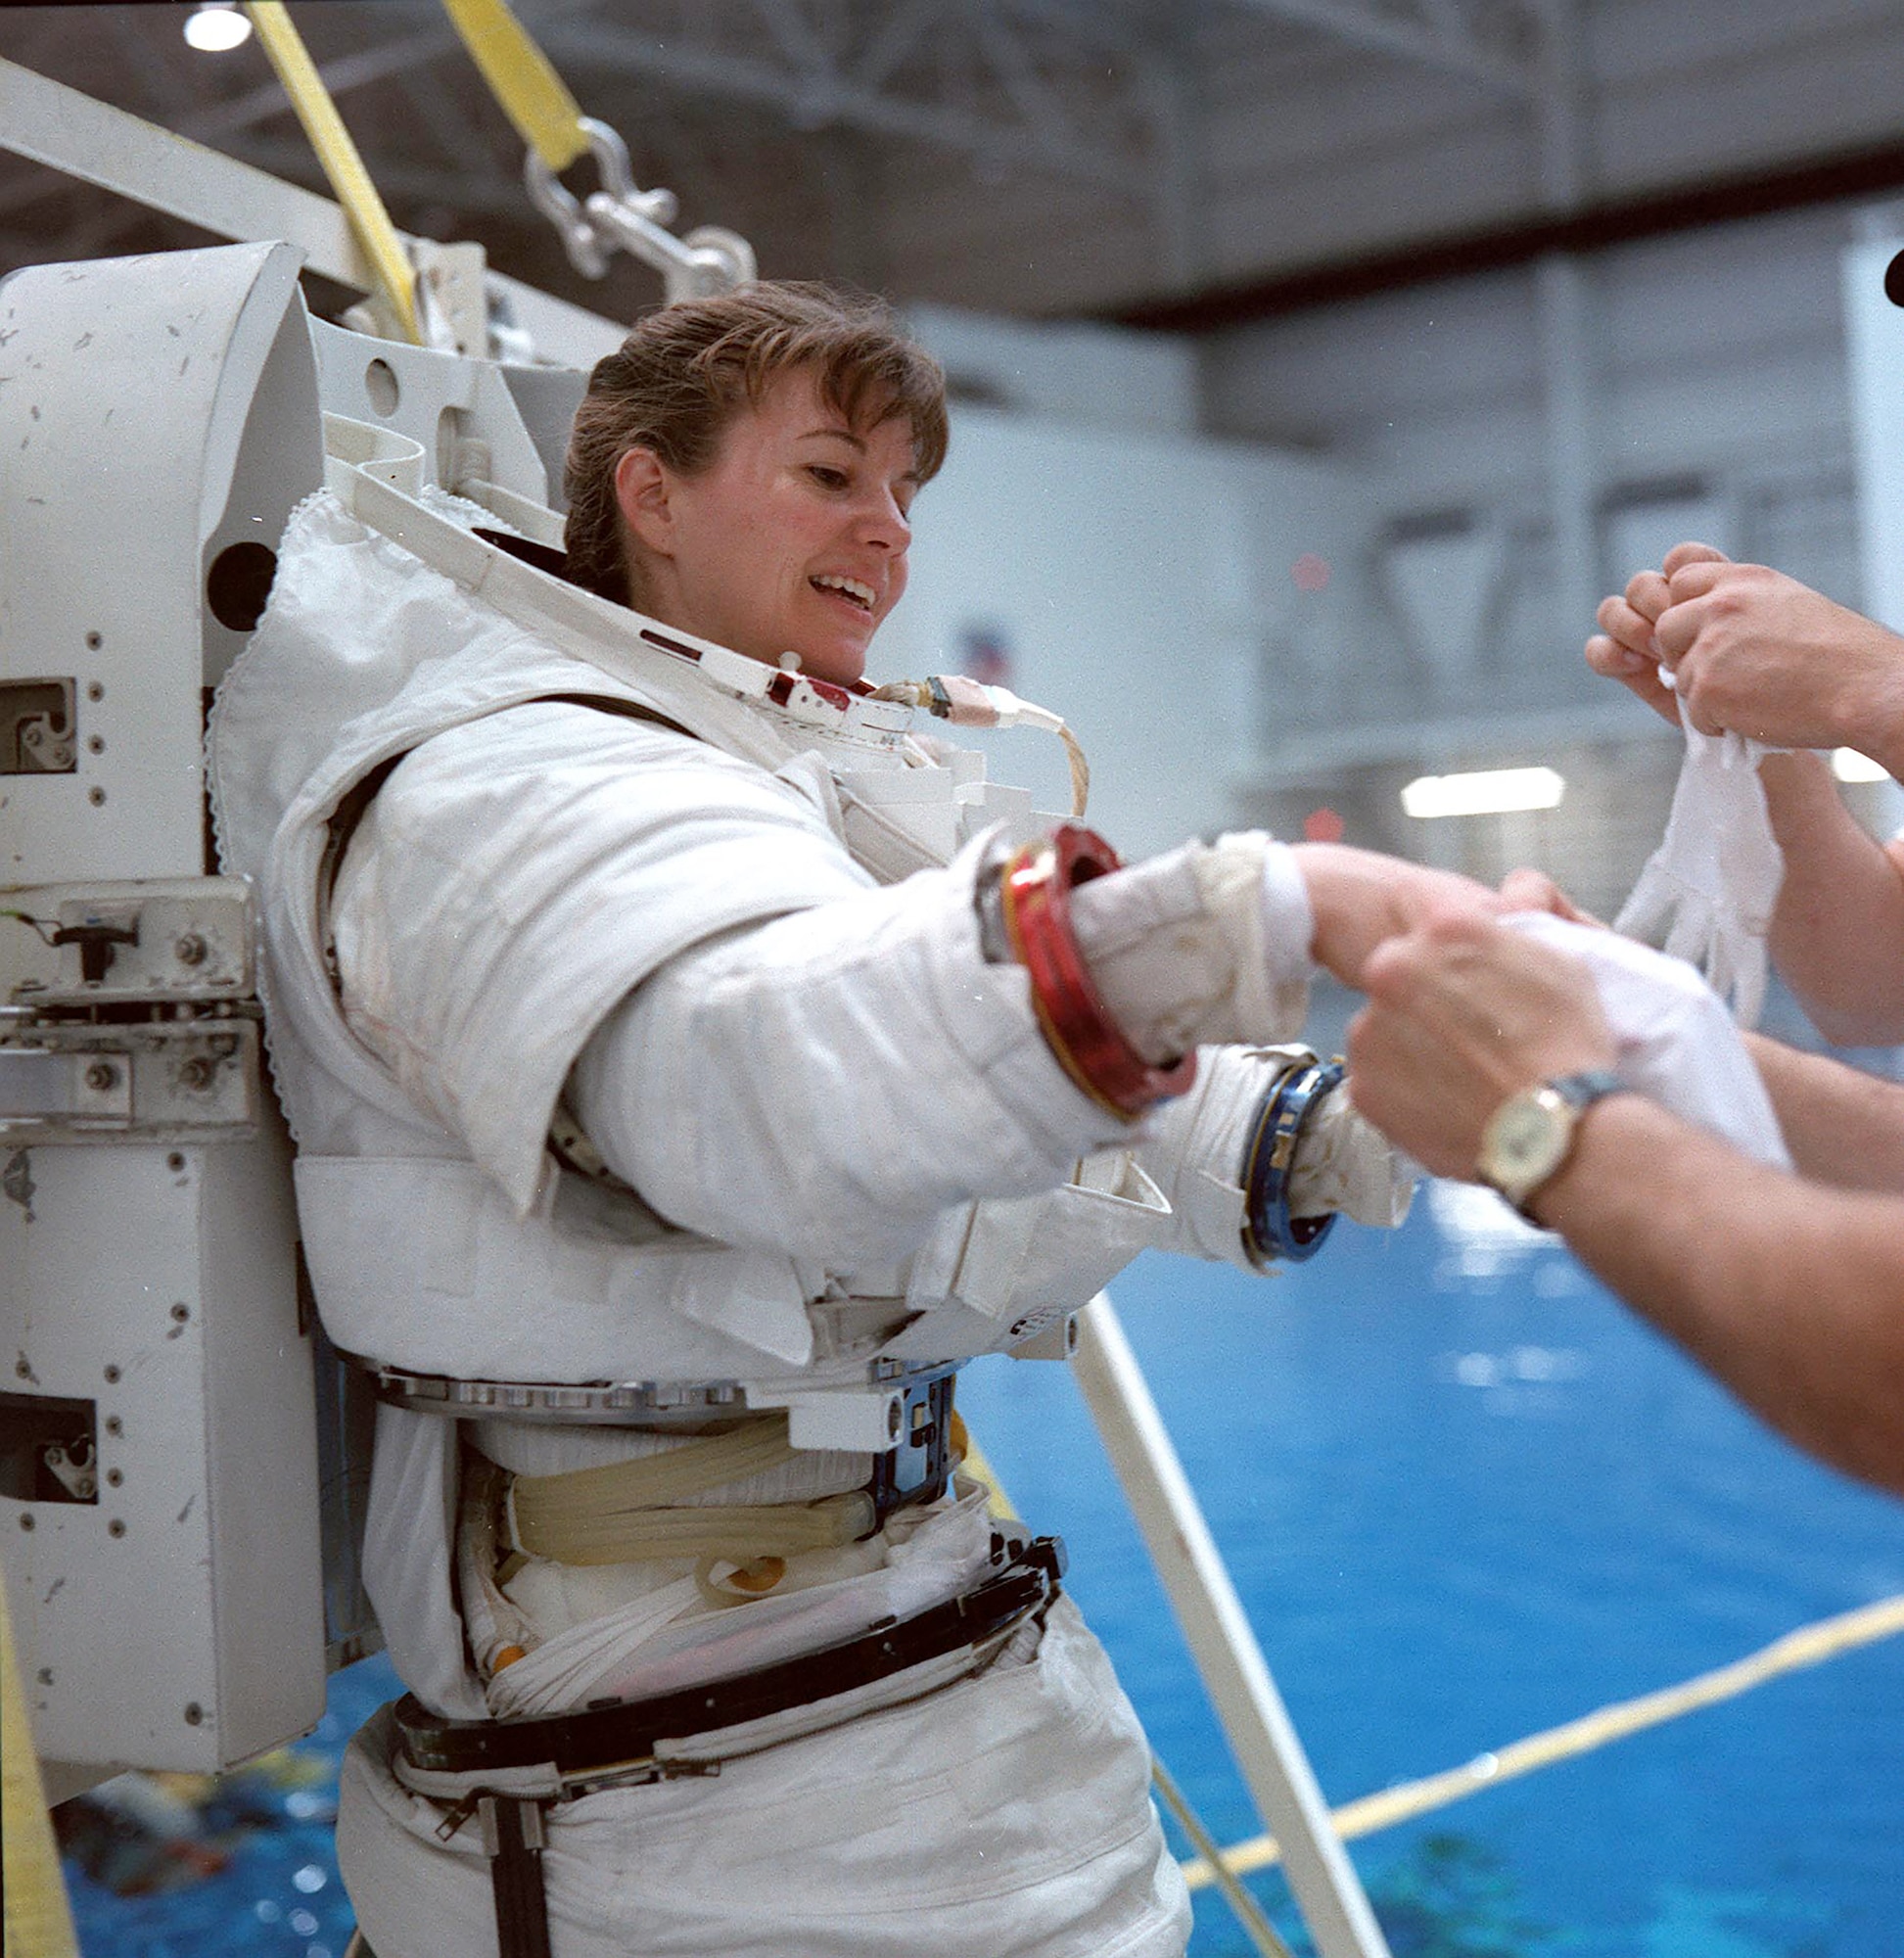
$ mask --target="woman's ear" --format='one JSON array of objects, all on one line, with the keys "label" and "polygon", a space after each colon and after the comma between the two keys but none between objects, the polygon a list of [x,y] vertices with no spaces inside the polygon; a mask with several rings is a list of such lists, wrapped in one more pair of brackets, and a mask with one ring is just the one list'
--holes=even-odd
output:
[{"label": "woman's ear", "polygon": [[631,538],[647,550],[663,555],[672,554],[674,513],[672,499],[673,478],[653,449],[635,446],[623,454],[616,467],[614,479],[618,506]]}]

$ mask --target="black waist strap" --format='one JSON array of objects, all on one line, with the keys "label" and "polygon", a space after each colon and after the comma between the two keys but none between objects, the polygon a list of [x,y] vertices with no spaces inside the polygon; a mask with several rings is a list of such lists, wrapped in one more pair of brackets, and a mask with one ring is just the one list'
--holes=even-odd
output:
[{"label": "black waist strap", "polygon": [[584,1774],[650,1757],[658,1744],[736,1726],[851,1692],[952,1652],[998,1638],[1055,1600],[1066,1560],[1061,1538],[1041,1536],[1016,1550],[998,1573],[964,1595],[829,1648],[709,1684],[635,1702],[606,1702],[573,1713],[503,1720],[439,1720],[407,1694],[396,1703],[394,1715],[404,1758],[415,1768],[460,1775],[553,1764],[564,1775]]}]

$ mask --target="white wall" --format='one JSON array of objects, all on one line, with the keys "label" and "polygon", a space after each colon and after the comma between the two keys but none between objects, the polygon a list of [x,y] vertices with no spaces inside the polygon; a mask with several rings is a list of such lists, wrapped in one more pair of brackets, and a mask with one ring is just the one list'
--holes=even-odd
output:
[{"label": "white wall", "polygon": [[1044,324],[1004,319],[944,306],[919,305],[907,308],[907,325],[944,364],[952,396],[1054,421],[1192,435],[1196,431],[1200,406],[1196,353],[1189,341],[1171,335],[1139,333],[1087,322]]},{"label": "white wall", "polygon": [[[1011,653],[1010,686],[1064,716],[1086,747],[1095,774],[1090,817],[1125,855],[1138,856],[1231,821],[1267,715],[1280,710],[1278,695],[1302,686],[1319,695],[1333,688],[1361,614],[1349,579],[1305,592],[1293,577],[1298,559],[1340,566],[1366,552],[1370,494],[1354,472],[1308,459],[1147,432],[1093,430],[965,406],[956,411],[951,460],[916,504],[911,588],[877,646],[877,677],[958,670],[969,632],[993,629]],[[1064,758],[1051,738],[1019,732],[1000,738],[994,773],[1040,787],[1043,806],[1063,809]]]},{"label": "white wall", "polygon": [[[1585,259],[1587,446],[1599,548],[1592,588],[1604,591],[1640,567],[1621,552],[1672,518],[1660,505],[1708,505],[1738,550],[1772,561],[1852,604],[1861,596],[1839,261],[1854,229],[1851,212],[1832,207],[1634,246]],[[1305,445],[1357,471],[1375,488],[1381,523],[1403,531],[1431,517],[1495,525],[1511,540],[1508,573],[1467,685],[1473,712],[1585,710],[1608,698],[1578,658],[1592,619],[1562,612],[1550,499],[1552,438],[1537,275],[1531,268],[1409,290],[1214,335],[1205,348],[1205,422],[1223,435]],[[1365,651],[1427,711],[1438,711],[1399,625]]]}]

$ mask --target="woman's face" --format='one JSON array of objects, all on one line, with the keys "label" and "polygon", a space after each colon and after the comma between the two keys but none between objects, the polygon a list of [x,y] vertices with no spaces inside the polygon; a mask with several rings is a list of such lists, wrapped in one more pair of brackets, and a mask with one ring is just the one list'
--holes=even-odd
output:
[{"label": "woman's face", "polygon": [[860,678],[870,638],[905,591],[910,533],[906,515],[917,485],[909,424],[898,415],[857,432],[821,398],[813,371],[802,368],[780,376],[756,409],[743,409],[727,431],[713,463],[697,475],[683,478],[646,450],[631,451],[617,469],[617,490],[637,566],[638,604],[658,618],[771,665],[792,651],[810,676],[843,683]]}]

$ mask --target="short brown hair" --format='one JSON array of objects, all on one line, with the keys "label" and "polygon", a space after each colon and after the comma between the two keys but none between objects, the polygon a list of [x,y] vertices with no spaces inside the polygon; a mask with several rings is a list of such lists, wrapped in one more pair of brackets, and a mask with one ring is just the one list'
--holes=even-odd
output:
[{"label": "short brown hair", "polygon": [[575,424],[565,466],[567,573],[577,583],[625,604],[633,602],[614,477],[621,457],[643,446],[682,475],[694,475],[712,463],[727,428],[744,406],[758,406],[779,376],[803,365],[816,367],[820,396],[857,429],[902,415],[910,423],[916,476],[923,483],[939,470],[949,444],[944,374],[932,356],[906,336],[885,302],[810,283],[761,282],[726,295],[667,304],[641,318],[618,350],[596,363]]}]

